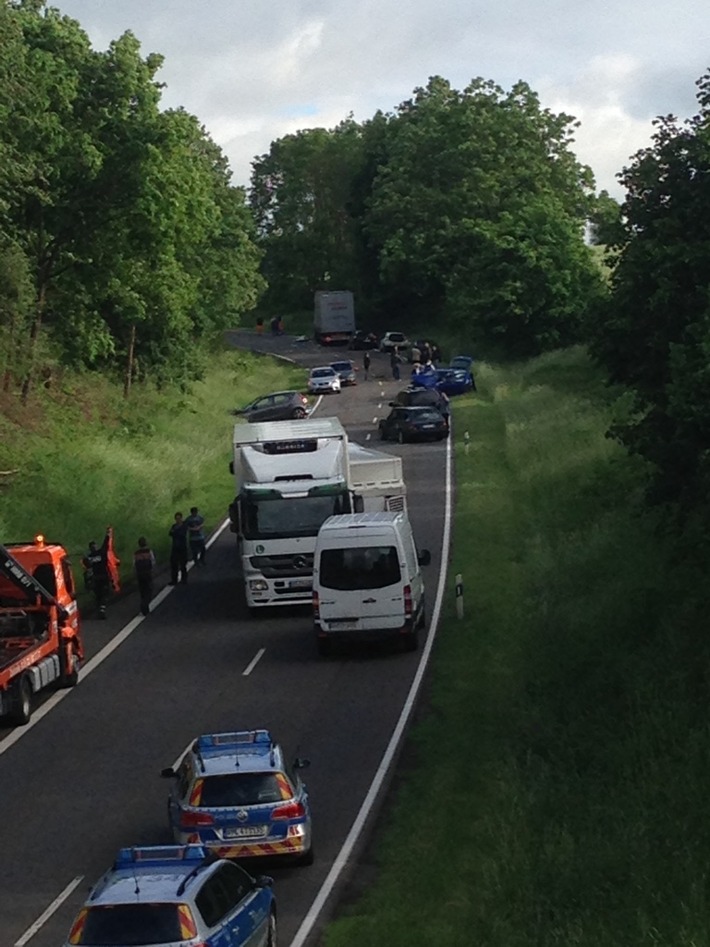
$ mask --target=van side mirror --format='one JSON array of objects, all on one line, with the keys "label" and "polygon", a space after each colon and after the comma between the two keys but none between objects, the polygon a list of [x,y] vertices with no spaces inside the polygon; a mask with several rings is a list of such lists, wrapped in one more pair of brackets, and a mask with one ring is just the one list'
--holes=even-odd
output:
[{"label": "van side mirror", "polygon": [[297,757],[293,762],[293,769],[299,769],[308,768],[310,765],[310,759],[301,758]]},{"label": "van side mirror", "polygon": [[424,566],[430,565],[431,561],[431,554],[429,550],[425,549],[418,552],[418,561],[419,565]]},{"label": "van side mirror", "polygon": [[161,770],[160,775],[161,778],[172,778],[177,775],[172,767],[168,767]]}]

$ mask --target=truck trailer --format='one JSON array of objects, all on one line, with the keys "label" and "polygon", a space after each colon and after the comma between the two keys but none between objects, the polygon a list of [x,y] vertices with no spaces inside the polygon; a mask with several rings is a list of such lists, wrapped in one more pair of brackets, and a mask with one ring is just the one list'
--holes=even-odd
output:
[{"label": "truck trailer", "polygon": [[311,604],[313,557],[318,530],[328,516],[359,511],[403,509],[406,504],[400,459],[350,443],[346,432],[336,417],[306,420],[235,424],[233,440],[233,458],[230,467],[235,477],[236,497],[230,508],[230,528],[237,536],[247,606],[251,609],[280,605]]},{"label": "truck trailer", "polygon": [[315,293],[314,308],[314,338],[317,343],[323,345],[348,345],[355,332],[355,319],[353,294],[349,291],[319,291]]}]

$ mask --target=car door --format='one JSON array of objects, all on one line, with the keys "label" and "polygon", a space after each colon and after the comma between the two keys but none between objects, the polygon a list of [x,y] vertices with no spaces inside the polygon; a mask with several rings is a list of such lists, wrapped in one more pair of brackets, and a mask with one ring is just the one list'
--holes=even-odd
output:
[{"label": "car door", "polygon": [[273,400],[271,396],[265,396],[254,401],[251,406],[247,414],[249,421],[255,421],[268,420],[268,415],[270,410],[273,405]]},{"label": "car door", "polygon": [[289,405],[290,396],[286,393],[281,393],[272,396],[272,405],[269,419],[274,420],[282,420],[290,418]]},{"label": "car door", "polygon": [[268,939],[270,905],[271,899],[268,889],[255,885],[254,880],[236,864],[225,862],[211,875],[196,898],[196,904],[210,930],[209,947],[265,947]]}]

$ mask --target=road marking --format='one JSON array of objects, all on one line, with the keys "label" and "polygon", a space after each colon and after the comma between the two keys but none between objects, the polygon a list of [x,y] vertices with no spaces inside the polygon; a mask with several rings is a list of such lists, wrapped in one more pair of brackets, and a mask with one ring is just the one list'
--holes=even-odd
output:
[{"label": "road marking", "polygon": [[58,909],[82,881],[85,876],[81,875],[74,878],[37,919],[14,944],[14,947],[24,947],[35,934],[42,928],[45,923]]},{"label": "road marking", "polygon": [[[42,706],[33,711],[30,721],[25,725],[16,727],[11,733],[0,742],[0,756],[6,752],[35,726],[61,702],[69,696],[75,688],[55,692]],[[112,654],[145,620],[147,616],[137,615],[132,619],[109,641],[107,645],[85,664],[81,666],[80,678],[78,686]],[[174,590],[174,586],[166,586],[153,599],[150,604],[152,610],[164,601]],[[206,542],[206,548],[210,548],[216,541],[229,524],[229,519],[225,519]],[[188,569],[192,568],[195,563],[189,562]]]},{"label": "road marking", "polygon": [[365,439],[366,441],[370,440],[372,436],[371,433],[367,433]]},{"label": "road marking", "polygon": [[372,418],[372,423],[375,424],[378,422],[378,416],[376,416]]},{"label": "road marking", "polygon": [[445,589],[451,527],[452,495],[451,477],[452,473],[452,459],[451,439],[448,439],[446,451],[446,483],[444,525],[441,552],[441,568],[435,601],[430,623],[430,631],[414,678],[401,713],[368,792],[354,821],[342,847],[289,947],[301,947],[309,936],[327,900],[344,869],[348,865],[355,845],[365,825],[401,742],[428,664],[438,624]]},{"label": "road marking", "polygon": [[264,654],[266,649],[262,647],[247,667],[242,673],[242,676],[248,676],[254,668]]}]

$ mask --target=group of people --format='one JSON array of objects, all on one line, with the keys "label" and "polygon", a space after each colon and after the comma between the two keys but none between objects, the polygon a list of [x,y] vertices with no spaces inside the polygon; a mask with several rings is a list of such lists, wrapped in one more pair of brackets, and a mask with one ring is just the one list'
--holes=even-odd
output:
[{"label": "group of people", "polygon": [[[440,357],[440,351],[436,344],[426,341],[421,344],[421,348],[415,345],[411,348],[410,360],[413,364],[415,373],[426,367],[433,368],[435,363]],[[394,346],[390,352],[390,367],[393,380],[399,381],[401,377],[401,366],[403,359],[398,346]],[[363,370],[364,380],[368,381],[371,362],[370,352],[366,350],[363,355]]]},{"label": "group of people", "polygon": [[[170,559],[171,579],[169,585],[186,584],[188,580],[187,566],[190,557],[197,567],[205,567],[206,543],[204,529],[205,520],[197,507],[192,507],[187,518],[180,512],[175,513],[174,520],[168,532],[171,540]],[[119,562],[113,550],[113,530],[108,526],[102,545],[98,546],[95,541],[90,541],[88,551],[82,560],[85,584],[94,594],[99,618],[106,619],[107,605],[111,594],[120,591]],[[134,570],[139,592],[141,613],[148,616],[153,595],[153,582],[156,559],[145,536],[140,536],[133,557]]]}]

